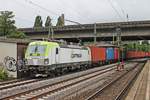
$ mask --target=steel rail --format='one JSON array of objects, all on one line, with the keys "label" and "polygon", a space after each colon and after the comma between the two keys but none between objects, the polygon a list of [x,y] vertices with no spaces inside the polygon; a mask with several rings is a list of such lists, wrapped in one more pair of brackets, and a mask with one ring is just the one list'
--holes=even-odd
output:
[{"label": "steel rail", "polygon": [[[141,66],[140,71],[139,69],[135,75],[130,77],[131,79],[128,83],[127,85],[126,83],[126,85],[118,95],[115,99],[115,100],[119,100],[124,97],[127,92],[135,81],[142,70],[144,68],[142,67]],[[146,63],[143,65],[144,66]]]},{"label": "steel rail", "polygon": [[95,92],[84,100],[92,100],[105,90],[105,89],[110,87],[112,85],[119,80],[121,79],[119,78],[121,78],[131,71],[135,69],[137,65],[138,66],[140,64],[136,64],[135,67],[131,68],[130,71],[128,71],[121,75],[117,78],[113,80],[107,84],[105,85],[99,90]]},{"label": "steel rail", "polygon": [[[6,99],[4,100],[8,99],[6,100],[10,99],[21,96],[22,95],[27,94],[31,92],[43,89],[57,84],[62,84],[60,83],[64,82],[75,79],[81,77],[85,76],[89,74],[92,74],[94,72],[89,73],[88,73],[81,76],[79,76],[72,78],[68,79],[58,82],[54,83],[49,85],[50,84],[40,87],[30,90],[29,90],[22,92],[12,95],[2,98],[2,99]],[[97,70],[95,72],[96,72],[108,69],[113,67],[113,66],[117,66],[116,65],[112,65],[112,66]],[[42,96],[43,95],[38,95],[40,96],[36,96],[35,98]],[[114,68],[114,69],[115,69],[116,68]]]}]

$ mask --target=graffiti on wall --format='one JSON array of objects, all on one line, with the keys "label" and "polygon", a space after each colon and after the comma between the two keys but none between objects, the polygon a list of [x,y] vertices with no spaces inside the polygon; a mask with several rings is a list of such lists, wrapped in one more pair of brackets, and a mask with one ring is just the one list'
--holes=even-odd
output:
[{"label": "graffiti on wall", "polygon": [[16,72],[16,68],[17,64],[16,60],[12,57],[6,56],[4,59],[4,63],[8,71],[15,72]]}]

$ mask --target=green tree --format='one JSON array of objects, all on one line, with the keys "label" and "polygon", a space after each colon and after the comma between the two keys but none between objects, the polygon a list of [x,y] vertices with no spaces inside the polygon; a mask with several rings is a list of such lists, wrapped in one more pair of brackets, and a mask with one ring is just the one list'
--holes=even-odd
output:
[{"label": "green tree", "polygon": [[16,30],[16,28],[14,24],[15,24],[15,20],[14,19],[13,20],[14,16],[12,11],[1,11],[0,14],[0,35],[3,36],[9,35],[9,34],[15,30]]},{"label": "green tree", "polygon": [[51,19],[48,15],[45,23],[45,27],[47,27],[52,26]]},{"label": "green tree", "polygon": [[62,14],[62,15],[58,17],[57,23],[56,26],[64,26],[64,14]]},{"label": "green tree", "polygon": [[35,28],[42,27],[43,22],[41,16],[36,16],[35,20],[34,25]]},{"label": "green tree", "polygon": [[15,15],[14,16],[12,11],[1,11],[0,14],[0,36],[5,36],[9,37],[13,38],[11,37],[16,38],[25,38],[25,34],[17,31],[17,29],[15,25],[15,20],[13,19]]}]

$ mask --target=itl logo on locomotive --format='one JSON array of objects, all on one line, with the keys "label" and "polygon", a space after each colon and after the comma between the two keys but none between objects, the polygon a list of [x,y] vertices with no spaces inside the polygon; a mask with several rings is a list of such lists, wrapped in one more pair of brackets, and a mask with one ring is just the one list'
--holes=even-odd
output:
[{"label": "itl logo on locomotive", "polygon": [[72,53],[71,58],[81,58],[82,56],[82,54],[73,54]]}]

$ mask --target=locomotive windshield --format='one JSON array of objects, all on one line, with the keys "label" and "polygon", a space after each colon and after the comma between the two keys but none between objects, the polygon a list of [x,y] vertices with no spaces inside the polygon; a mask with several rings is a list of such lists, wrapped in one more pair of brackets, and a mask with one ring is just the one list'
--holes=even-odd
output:
[{"label": "locomotive windshield", "polygon": [[44,54],[46,47],[45,45],[32,45],[28,47],[28,53],[31,54],[35,53]]}]

